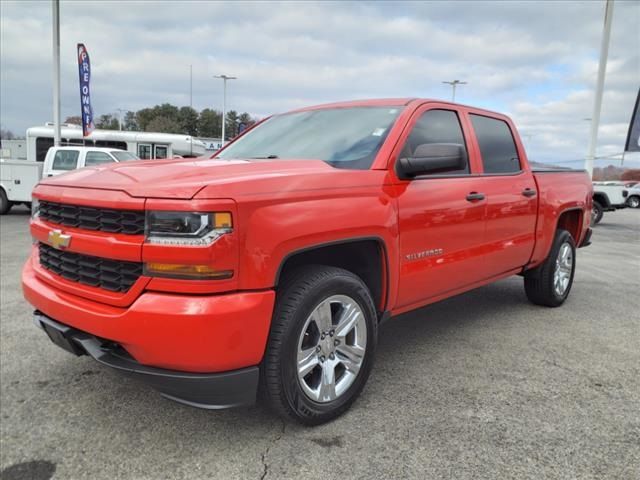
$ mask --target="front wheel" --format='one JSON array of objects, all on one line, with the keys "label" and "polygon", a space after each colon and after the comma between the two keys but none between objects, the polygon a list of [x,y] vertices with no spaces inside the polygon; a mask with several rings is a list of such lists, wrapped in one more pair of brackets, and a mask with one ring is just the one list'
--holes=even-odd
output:
[{"label": "front wheel", "polygon": [[332,420],[346,411],[351,405],[364,387],[371,369],[377,340],[377,314],[370,292],[361,279],[350,272],[339,268],[320,266],[307,266],[288,275],[278,293],[276,306],[263,367],[263,393],[273,408],[277,411],[307,425],[317,425]]},{"label": "front wheel", "polygon": [[629,207],[634,208],[640,208],[640,197],[634,195],[634,196],[629,197],[627,201]]},{"label": "front wheel", "polygon": [[575,269],[575,255],[576,251],[574,239],[568,231],[559,229],[556,234],[550,253],[544,263],[532,270],[525,272],[524,279],[525,292],[529,300],[535,304],[552,307],[557,307],[563,304],[568,296],[572,286]]}]

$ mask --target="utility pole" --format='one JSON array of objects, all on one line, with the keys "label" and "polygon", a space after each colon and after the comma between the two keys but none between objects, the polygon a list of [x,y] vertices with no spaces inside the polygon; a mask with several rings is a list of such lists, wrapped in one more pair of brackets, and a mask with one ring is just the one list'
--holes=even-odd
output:
[{"label": "utility pole", "polygon": [[441,82],[444,84],[448,84],[452,86],[452,102],[455,102],[456,90],[457,85],[464,85],[468,82],[457,80],[458,79],[451,81],[445,81]]},{"label": "utility pole", "polygon": [[119,109],[115,109],[119,112],[118,118],[119,126],[119,130],[122,131],[122,112],[128,111],[126,109],[118,108]]},{"label": "utility pole", "polygon": [[606,0],[604,23],[600,54],[599,64],[591,127],[589,147],[585,164],[585,167],[592,178],[597,142],[597,138],[600,119],[601,109],[609,45],[612,20],[613,14],[614,0]]},{"label": "utility pole", "polygon": [[223,99],[222,122],[222,134],[221,145],[224,146],[225,142],[225,135],[226,113],[226,86],[227,80],[233,80],[238,78],[236,77],[224,75],[217,75],[212,78],[218,78],[223,80]]},{"label": "utility pole", "polygon": [[60,118],[60,45],[59,12],[59,0],[52,0],[52,23],[53,69],[53,108],[54,140],[54,146],[60,146],[61,141]]}]

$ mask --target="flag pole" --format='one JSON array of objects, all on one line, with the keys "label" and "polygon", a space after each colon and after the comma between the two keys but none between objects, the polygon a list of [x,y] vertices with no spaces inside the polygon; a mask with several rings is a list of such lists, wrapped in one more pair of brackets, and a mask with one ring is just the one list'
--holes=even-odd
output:
[{"label": "flag pole", "polygon": [[593,112],[592,117],[589,147],[585,167],[591,177],[593,176],[593,171],[601,109],[605,76],[609,45],[611,26],[613,14],[614,0],[606,0],[605,14],[598,72]]},{"label": "flag pole", "polygon": [[54,146],[60,146],[61,141],[60,120],[60,41],[59,18],[59,0],[52,0],[52,20],[53,34],[52,38],[53,50],[53,107],[54,139]]}]

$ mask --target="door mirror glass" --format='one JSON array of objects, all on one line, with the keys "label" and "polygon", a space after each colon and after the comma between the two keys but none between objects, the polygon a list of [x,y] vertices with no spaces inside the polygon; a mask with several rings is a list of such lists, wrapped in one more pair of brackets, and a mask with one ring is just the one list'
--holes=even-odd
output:
[{"label": "door mirror glass", "polygon": [[418,145],[413,152],[412,156],[400,159],[398,166],[398,173],[400,177],[405,179],[427,174],[443,174],[450,172],[465,170],[467,167],[467,162],[466,153],[464,145],[449,143],[431,143]]}]

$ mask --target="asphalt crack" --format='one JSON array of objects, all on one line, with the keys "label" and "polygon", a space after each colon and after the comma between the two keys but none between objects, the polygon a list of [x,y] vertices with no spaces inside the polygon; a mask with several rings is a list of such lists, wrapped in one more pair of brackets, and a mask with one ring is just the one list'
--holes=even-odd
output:
[{"label": "asphalt crack", "polygon": [[269,465],[267,459],[269,453],[271,449],[284,435],[286,428],[286,422],[283,418],[282,423],[282,427],[279,433],[269,444],[261,455],[261,460],[263,467],[263,471],[260,480],[265,480],[269,472]]}]

